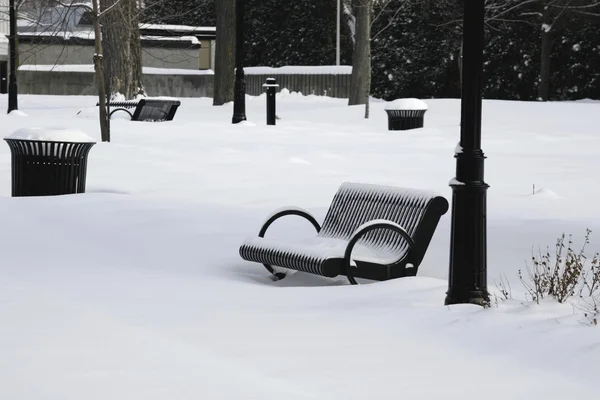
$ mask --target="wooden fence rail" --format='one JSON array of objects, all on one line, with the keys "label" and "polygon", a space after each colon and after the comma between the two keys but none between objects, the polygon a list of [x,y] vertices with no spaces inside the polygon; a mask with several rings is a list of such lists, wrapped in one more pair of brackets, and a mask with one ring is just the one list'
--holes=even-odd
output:
[{"label": "wooden fence rail", "polygon": [[257,96],[264,92],[263,85],[267,78],[276,78],[280,90],[284,88],[294,92],[300,92],[305,95],[327,96],[337,98],[349,98],[350,74],[248,74],[245,76],[246,82],[246,92],[248,95]]}]

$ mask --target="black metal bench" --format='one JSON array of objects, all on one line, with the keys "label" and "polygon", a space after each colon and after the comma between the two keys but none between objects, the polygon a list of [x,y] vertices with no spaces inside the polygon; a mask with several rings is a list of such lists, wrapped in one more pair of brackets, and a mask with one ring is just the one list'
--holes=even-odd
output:
[{"label": "black metal bench", "polygon": [[[111,117],[116,111],[124,111],[128,113],[133,121],[172,121],[178,108],[181,104],[179,100],[155,98],[143,98],[138,100],[115,102],[111,102],[108,104],[109,108],[113,108],[110,112],[109,116]],[[132,114],[128,109],[135,109]],[[95,105],[99,106],[99,102]]]},{"label": "black metal bench", "polygon": [[[284,278],[289,269],[330,277],[345,275],[352,284],[356,284],[355,277],[380,281],[408,276],[415,276],[441,217],[448,211],[449,205],[446,199],[432,192],[368,184],[344,183],[338,190],[326,214],[322,227],[307,211],[297,208],[288,208],[277,211],[270,216],[259,231],[258,237],[247,239],[239,249],[240,256],[247,261],[262,263],[278,280]],[[316,236],[301,242],[287,242],[264,237],[267,230],[274,221],[286,215],[296,215],[306,218],[318,232]]]}]

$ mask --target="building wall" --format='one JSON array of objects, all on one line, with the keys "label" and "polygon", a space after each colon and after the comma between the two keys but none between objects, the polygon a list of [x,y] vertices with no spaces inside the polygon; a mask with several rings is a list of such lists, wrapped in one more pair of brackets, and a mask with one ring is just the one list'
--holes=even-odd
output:
[{"label": "building wall", "polygon": [[0,36],[0,61],[7,61],[8,59],[9,51],[9,47],[8,40],[3,37],[1,33]]},{"label": "building wall", "polygon": [[201,40],[200,59],[200,69],[213,69],[212,51],[213,53],[212,45],[215,41],[205,40]]},{"label": "building wall", "polygon": [[[97,95],[97,87],[95,83],[95,73],[89,72],[30,71],[21,69],[18,73],[19,87],[19,93],[24,94],[65,95]],[[143,78],[146,91],[151,96],[196,97],[213,97],[213,74],[186,75],[144,74]]]},{"label": "building wall", "polygon": [[[19,65],[72,65],[93,64],[94,47],[87,45],[67,45],[24,43],[19,43]],[[164,68],[199,69],[201,66],[200,58],[201,54],[199,49],[170,49],[158,47],[144,47],[142,50],[142,64],[147,67]]]},{"label": "building wall", "polygon": [[158,47],[148,47],[142,49],[142,64],[147,67],[164,68],[189,69],[197,70],[201,68],[201,49],[169,49]]},{"label": "building wall", "polygon": [[19,65],[51,65],[74,64],[78,65],[83,64],[93,64],[94,49],[92,46],[76,45],[71,45],[65,46],[30,43],[19,43]]},{"label": "building wall", "polygon": [[10,32],[9,23],[9,0],[0,0],[0,34],[7,34]]},{"label": "building wall", "polygon": [[7,60],[9,51],[8,40],[5,36],[9,34],[10,30],[9,17],[9,0],[0,0],[0,60]]}]

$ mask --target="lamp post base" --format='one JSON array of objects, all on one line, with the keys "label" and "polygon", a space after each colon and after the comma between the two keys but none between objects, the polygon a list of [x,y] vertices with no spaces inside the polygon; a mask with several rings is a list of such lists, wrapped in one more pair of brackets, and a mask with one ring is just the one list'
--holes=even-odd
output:
[{"label": "lamp post base", "polygon": [[234,98],[234,108],[233,112],[232,123],[236,124],[246,120],[245,99],[245,76],[243,68],[244,63],[243,58],[244,53],[243,49],[244,39],[243,31],[244,25],[244,0],[235,0],[236,26],[235,69]]},{"label": "lamp post base", "polygon": [[457,155],[457,180],[452,181],[451,186],[453,193],[452,206],[449,284],[445,304],[471,303],[484,306],[489,304],[489,294],[487,290],[487,249],[486,198],[489,185],[483,182],[483,161],[485,157],[480,150]]},{"label": "lamp post base", "polygon": [[236,77],[234,89],[234,111],[232,119],[232,123],[235,124],[246,120],[245,107],[245,81],[243,77],[242,78]]},{"label": "lamp post base", "polygon": [[18,88],[17,83],[12,77],[9,79],[9,83],[8,94],[9,92],[8,101],[8,113],[9,113],[15,110],[18,110]]},{"label": "lamp post base", "polygon": [[10,32],[9,36],[9,70],[8,101],[8,113],[18,109],[18,98],[17,75],[17,64],[16,66],[17,58],[17,12],[15,4],[15,0],[9,0],[9,28]]},{"label": "lamp post base", "polygon": [[485,307],[489,306],[490,304],[489,294],[485,291],[478,290],[480,291],[468,291],[464,293],[455,293],[447,292],[444,305],[465,304],[472,304]]}]

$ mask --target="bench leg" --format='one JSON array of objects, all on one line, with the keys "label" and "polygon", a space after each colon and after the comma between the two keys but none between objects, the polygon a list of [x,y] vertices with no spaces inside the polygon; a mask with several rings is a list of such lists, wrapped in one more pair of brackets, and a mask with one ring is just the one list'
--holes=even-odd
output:
[{"label": "bench leg", "polygon": [[346,248],[344,256],[344,261],[345,273],[349,281],[353,285],[359,284],[354,277],[351,259],[352,251],[359,240],[362,237],[368,233],[375,230],[382,229],[389,230],[398,234],[407,242],[409,247],[414,251],[416,250],[416,244],[412,238],[403,227],[395,223],[388,221],[380,221],[375,223],[371,222],[368,222],[358,227],[351,237]]},{"label": "bench leg", "polygon": [[112,117],[113,114],[118,111],[125,111],[132,119],[133,117],[130,111],[126,109],[122,108],[116,108],[111,111],[109,115],[109,118]]},{"label": "bench leg", "polygon": [[288,273],[278,270],[274,269],[271,265],[265,264],[263,264],[268,271],[273,275],[273,280],[276,281],[283,279],[288,275]]}]

